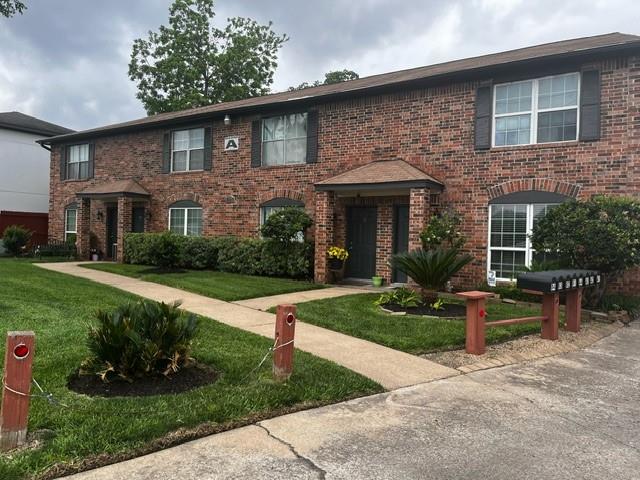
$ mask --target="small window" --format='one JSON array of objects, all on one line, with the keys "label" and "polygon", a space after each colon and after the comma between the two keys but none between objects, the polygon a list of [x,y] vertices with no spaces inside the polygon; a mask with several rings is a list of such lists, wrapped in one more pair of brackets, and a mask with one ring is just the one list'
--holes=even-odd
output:
[{"label": "small window", "polygon": [[440,193],[431,193],[429,196],[430,207],[431,206],[440,206]]},{"label": "small window", "polygon": [[89,178],[89,144],[80,144],[78,145],[73,145],[68,147],[68,154],[66,168],[66,179],[85,179]]},{"label": "small window", "polygon": [[577,139],[578,123],[579,73],[573,73],[532,80],[496,85],[494,91],[494,146],[523,145],[527,144],[572,141]]},{"label": "small window", "polygon": [[77,211],[76,206],[65,208],[65,233],[64,237],[66,242],[75,243],[77,236]]},{"label": "small window", "polygon": [[171,172],[175,172],[199,170],[203,170],[204,166],[204,128],[197,128],[195,129],[176,131],[172,132]]},{"label": "small window", "polygon": [[262,164],[267,166],[305,163],[307,154],[307,113],[298,113],[268,118],[262,120]]},{"label": "small window", "polygon": [[174,233],[187,236],[202,236],[202,220],[203,218],[201,206],[192,202],[178,202],[169,208],[169,230]]}]

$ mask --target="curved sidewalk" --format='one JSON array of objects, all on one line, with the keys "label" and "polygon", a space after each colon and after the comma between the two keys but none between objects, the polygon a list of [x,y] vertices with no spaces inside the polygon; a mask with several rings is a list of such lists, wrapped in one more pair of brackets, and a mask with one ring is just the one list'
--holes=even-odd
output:
[{"label": "curved sidewalk", "polygon": [[[222,323],[270,338],[274,336],[275,315],[258,309],[277,299],[275,303],[294,303],[314,298],[326,298],[357,293],[356,289],[338,288],[296,293],[235,303],[230,303],[174,288],[125,276],[81,267],[79,262],[36,264],[42,268],[79,277],[110,286],[151,300],[167,302],[182,301],[182,309],[211,318]],[[296,325],[295,347],[348,368],[373,380],[390,390],[458,375],[458,371],[419,357],[395,350],[370,342],[299,321]],[[251,308],[247,304],[253,304],[256,308]],[[323,291],[325,296],[319,297]]]}]

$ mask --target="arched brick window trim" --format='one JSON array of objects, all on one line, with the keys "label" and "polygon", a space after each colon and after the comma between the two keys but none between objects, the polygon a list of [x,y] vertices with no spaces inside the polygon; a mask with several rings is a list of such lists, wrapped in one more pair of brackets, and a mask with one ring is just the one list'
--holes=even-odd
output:
[{"label": "arched brick window trim", "polygon": [[581,189],[580,185],[547,178],[532,178],[527,179],[513,180],[489,187],[488,189],[489,201],[512,193],[526,191],[539,191],[555,193],[569,197],[577,198]]},{"label": "arched brick window trim", "polygon": [[201,204],[199,195],[195,193],[186,193],[180,192],[182,193],[176,193],[168,196],[166,200],[167,201],[167,205],[171,205],[179,201],[190,201],[199,204]]},{"label": "arched brick window trim", "polygon": [[270,200],[284,198],[298,202],[304,203],[304,196],[302,192],[287,189],[283,188],[278,188],[265,193],[261,194],[258,199],[258,205],[262,205]]}]

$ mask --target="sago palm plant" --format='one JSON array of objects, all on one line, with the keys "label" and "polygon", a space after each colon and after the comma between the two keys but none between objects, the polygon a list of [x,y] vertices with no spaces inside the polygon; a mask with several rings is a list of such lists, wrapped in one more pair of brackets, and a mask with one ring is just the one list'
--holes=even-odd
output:
[{"label": "sago palm plant", "polygon": [[391,256],[391,266],[405,273],[421,287],[424,301],[429,304],[437,299],[437,292],[443,290],[448,281],[465,266],[473,260],[473,256],[466,254],[460,254],[457,248],[438,248],[430,250],[424,250],[420,249]]}]

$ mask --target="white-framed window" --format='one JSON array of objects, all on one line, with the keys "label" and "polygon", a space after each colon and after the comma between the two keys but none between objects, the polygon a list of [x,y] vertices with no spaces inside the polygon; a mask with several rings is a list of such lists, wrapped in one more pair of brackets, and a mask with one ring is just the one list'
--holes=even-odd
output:
[{"label": "white-framed window", "polygon": [[174,233],[187,236],[202,236],[202,221],[203,217],[202,212],[202,208],[198,206],[194,206],[184,207],[180,206],[178,207],[171,207],[169,210],[169,230]]},{"label": "white-framed window", "polygon": [[[262,227],[268,218],[273,214],[285,208],[298,208],[303,209],[305,203],[285,198],[277,198],[272,200],[271,200],[260,206],[260,226]],[[300,231],[296,236],[296,240],[300,242],[304,242],[304,232]]]},{"label": "white-framed window", "polygon": [[171,171],[175,172],[203,170],[204,166],[204,142],[205,128],[195,128],[195,129],[172,131]]},{"label": "white-framed window", "polygon": [[494,85],[493,122],[493,147],[569,141],[577,141],[579,124],[580,73],[570,73],[535,79]]},{"label": "white-framed window", "polygon": [[267,166],[305,163],[307,154],[307,113],[296,113],[266,118],[262,120],[262,164]]},{"label": "white-framed window", "polygon": [[79,144],[77,145],[72,145],[68,147],[68,154],[66,168],[66,179],[85,179],[89,177],[89,144]]},{"label": "white-framed window", "polygon": [[489,242],[487,269],[495,271],[498,280],[514,280],[518,274],[531,266],[534,260],[544,260],[544,253],[537,254],[531,244],[530,236],[537,221],[544,217],[548,211],[558,204],[491,204],[489,210]]},{"label": "white-framed window", "polygon": [[77,208],[72,206],[65,209],[65,230],[64,237],[66,242],[75,243],[77,236]]}]

